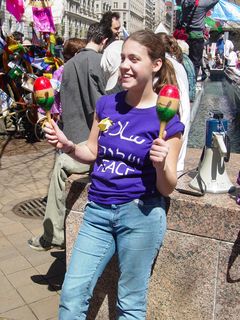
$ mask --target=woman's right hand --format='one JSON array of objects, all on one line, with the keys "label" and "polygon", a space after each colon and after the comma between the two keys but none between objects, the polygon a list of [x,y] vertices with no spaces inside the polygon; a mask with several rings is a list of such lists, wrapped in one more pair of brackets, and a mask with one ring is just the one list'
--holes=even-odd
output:
[{"label": "woman's right hand", "polygon": [[48,142],[49,143],[58,149],[61,149],[63,152],[68,153],[73,149],[75,145],[74,144],[72,141],[68,140],[64,133],[60,130],[58,126],[53,119],[52,121],[51,119],[51,123],[47,122],[44,128],[45,136]]}]

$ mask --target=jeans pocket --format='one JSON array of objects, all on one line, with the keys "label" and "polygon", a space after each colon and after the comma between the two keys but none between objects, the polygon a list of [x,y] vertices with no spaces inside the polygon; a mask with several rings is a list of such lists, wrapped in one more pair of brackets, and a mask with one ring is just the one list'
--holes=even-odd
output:
[{"label": "jeans pocket", "polygon": [[138,207],[144,214],[149,214],[152,210],[156,208],[160,208],[164,210],[166,209],[165,203],[165,199],[163,197],[159,196],[160,197],[151,197],[143,199],[135,199],[132,201],[134,205]]}]

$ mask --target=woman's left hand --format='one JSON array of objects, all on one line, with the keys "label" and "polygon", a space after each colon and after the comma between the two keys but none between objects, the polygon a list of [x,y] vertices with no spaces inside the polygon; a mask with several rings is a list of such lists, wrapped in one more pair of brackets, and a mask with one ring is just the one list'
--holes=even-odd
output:
[{"label": "woman's left hand", "polygon": [[[169,146],[167,142],[163,139],[162,139],[158,138],[154,140],[152,146],[150,150],[150,160],[152,161],[155,168],[159,167],[164,167],[166,158],[168,154],[169,150]],[[163,138],[166,136],[166,133],[165,133]]]}]

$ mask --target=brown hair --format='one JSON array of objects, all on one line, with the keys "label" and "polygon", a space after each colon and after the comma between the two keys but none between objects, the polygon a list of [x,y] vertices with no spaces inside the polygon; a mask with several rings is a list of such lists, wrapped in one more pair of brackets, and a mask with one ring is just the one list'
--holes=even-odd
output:
[{"label": "brown hair", "polygon": [[160,89],[166,84],[172,84],[178,86],[174,69],[170,61],[166,60],[165,55],[165,47],[161,39],[157,38],[159,37],[150,30],[140,30],[131,34],[125,41],[125,43],[129,39],[133,40],[146,47],[150,58],[153,62],[160,58],[162,61],[162,66],[159,71],[155,74],[155,78],[158,80],[154,83],[154,91],[159,94]]},{"label": "brown hair", "polygon": [[65,62],[69,60],[70,59],[83,48],[86,46],[86,41],[78,38],[70,38],[64,42],[63,48],[63,52],[64,60]]},{"label": "brown hair", "polygon": [[170,54],[171,56],[175,57],[178,62],[181,63],[182,63],[183,59],[183,56],[182,51],[176,40],[173,36],[170,36],[165,33],[158,33],[157,35],[164,45],[166,52]]}]

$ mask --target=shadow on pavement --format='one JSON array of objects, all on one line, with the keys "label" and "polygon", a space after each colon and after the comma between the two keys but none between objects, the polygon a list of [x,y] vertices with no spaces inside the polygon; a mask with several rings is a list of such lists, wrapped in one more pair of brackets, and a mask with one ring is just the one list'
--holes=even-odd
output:
[{"label": "shadow on pavement", "polygon": [[48,285],[48,290],[51,291],[57,291],[61,290],[66,270],[66,254],[65,250],[63,251],[57,251],[51,252],[51,255],[56,258],[55,260],[50,267],[47,273],[45,274],[40,274],[31,276],[32,281],[40,285]]}]

